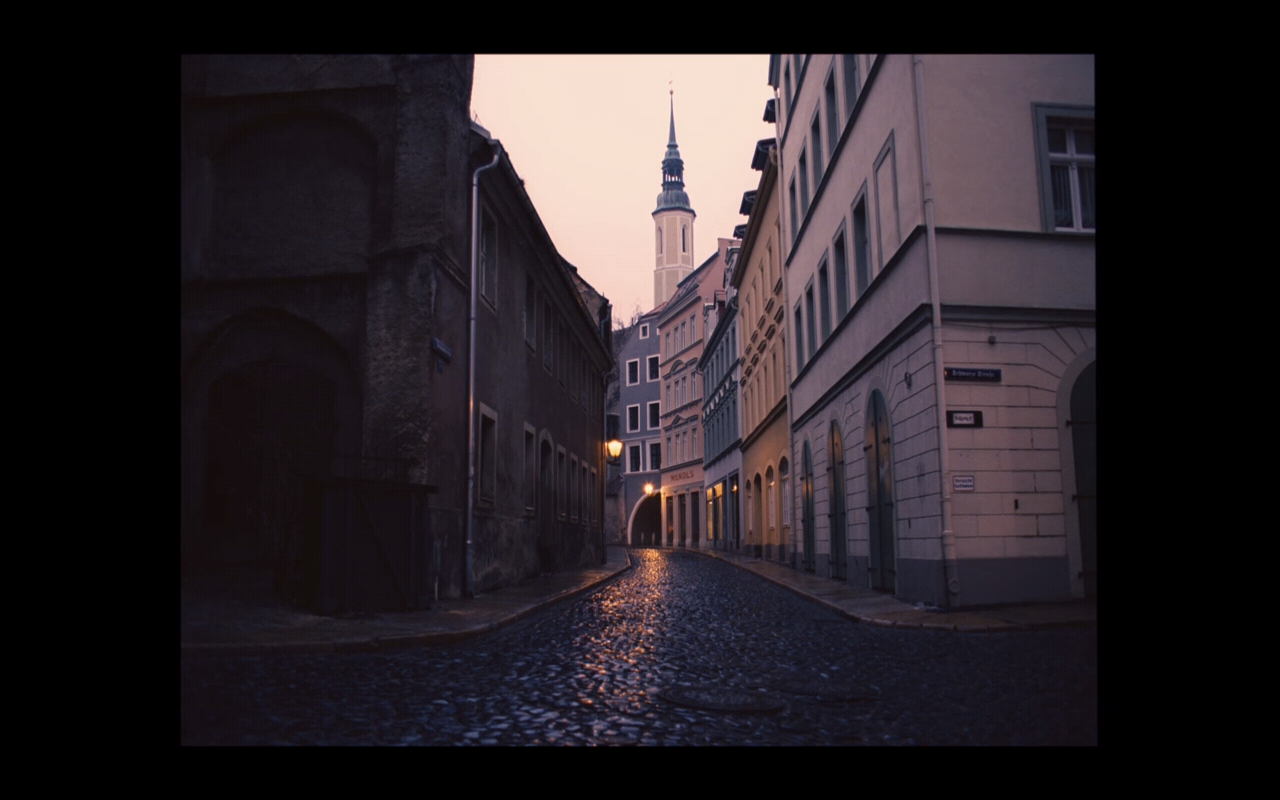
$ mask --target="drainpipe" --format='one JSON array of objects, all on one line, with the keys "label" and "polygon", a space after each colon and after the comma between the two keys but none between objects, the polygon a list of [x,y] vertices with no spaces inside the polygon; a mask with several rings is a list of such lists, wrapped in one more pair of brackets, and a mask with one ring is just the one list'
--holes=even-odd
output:
[{"label": "drainpipe", "polygon": [[939,439],[939,466],[942,525],[941,543],[946,577],[945,605],[950,608],[952,596],[960,592],[960,585],[951,510],[951,486],[949,480],[949,447],[947,439],[941,310],[936,244],[933,197],[923,90],[923,62],[921,54],[913,57],[913,71],[922,176],[932,328],[934,379],[936,394],[936,422]]},{"label": "drainpipe", "polygon": [[464,577],[464,596],[474,597],[473,576],[473,546],[475,501],[476,421],[475,398],[477,333],[479,230],[480,219],[479,200],[479,173],[498,164],[502,151],[500,142],[494,139],[488,139],[488,143],[494,148],[493,160],[487,165],[478,168],[473,172],[471,210],[470,287],[469,320],[468,405],[468,462],[467,503]]}]

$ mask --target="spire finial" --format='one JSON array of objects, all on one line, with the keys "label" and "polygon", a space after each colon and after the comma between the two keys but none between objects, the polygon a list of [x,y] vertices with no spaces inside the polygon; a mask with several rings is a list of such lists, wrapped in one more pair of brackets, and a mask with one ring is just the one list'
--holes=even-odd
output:
[{"label": "spire finial", "polygon": [[668,146],[672,147],[676,146],[676,139],[674,125],[674,91],[671,85],[673,81],[669,79],[669,92],[671,96],[670,105],[671,103],[669,138]]}]

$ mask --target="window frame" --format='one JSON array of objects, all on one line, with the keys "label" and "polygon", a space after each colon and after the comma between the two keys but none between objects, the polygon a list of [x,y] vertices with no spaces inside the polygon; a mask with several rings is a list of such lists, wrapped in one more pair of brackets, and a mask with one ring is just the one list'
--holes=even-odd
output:
[{"label": "window frame", "polygon": [[837,326],[844,317],[851,306],[849,295],[849,267],[847,240],[843,218],[832,241],[832,260],[835,295],[834,318]]},{"label": "window frame", "polygon": [[[632,433],[640,431],[641,416],[640,412],[641,406],[638,404],[631,404],[627,406],[627,433]],[[632,418],[634,412],[634,418],[635,424],[633,427]]]},{"label": "window frame", "polygon": [[523,425],[524,433],[524,482],[524,515],[531,516],[536,515],[538,490],[537,481],[538,438],[536,429],[527,423]]},{"label": "window frame", "polygon": [[661,379],[660,372],[660,357],[656,355],[647,356],[647,366],[648,366],[646,382],[656,382]]},{"label": "window frame", "polygon": [[[1078,164],[1085,163],[1096,166],[1096,153],[1092,156],[1049,154],[1048,131],[1051,124],[1059,124],[1071,129],[1088,127],[1095,130],[1095,109],[1091,106],[1033,103],[1037,164],[1043,229],[1048,232],[1078,233],[1084,235],[1096,235],[1096,210],[1094,228],[1083,228],[1082,201],[1078,178]],[[1071,165],[1072,212],[1076,224],[1072,227],[1060,227],[1056,225],[1051,168],[1055,163],[1066,163]],[[1096,209],[1096,189],[1093,201]],[[1069,135],[1069,142],[1075,138]]]},{"label": "window frame", "polygon": [[498,441],[497,437],[498,413],[483,403],[478,403],[476,462],[477,477],[476,482],[476,501],[478,505],[491,508],[496,506],[497,494],[497,479]]},{"label": "window frame", "polygon": [[647,412],[648,416],[647,425],[647,430],[657,430],[661,428],[661,406],[660,401],[655,400],[647,403]]},{"label": "window frame", "polygon": [[[637,359],[630,359],[626,361],[626,386],[633,386],[640,383],[639,377],[640,373],[639,369],[640,361],[637,357]],[[634,369],[635,379],[632,378],[632,369],[634,365]]]}]

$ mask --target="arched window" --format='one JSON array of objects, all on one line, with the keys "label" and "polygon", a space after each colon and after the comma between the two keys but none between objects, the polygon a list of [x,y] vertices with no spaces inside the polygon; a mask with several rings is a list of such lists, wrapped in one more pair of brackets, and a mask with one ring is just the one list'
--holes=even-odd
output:
[{"label": "arched window", "polygon": [[687,226],[683,225],[681,230],[682,238],[682,252],[687,252]]}]

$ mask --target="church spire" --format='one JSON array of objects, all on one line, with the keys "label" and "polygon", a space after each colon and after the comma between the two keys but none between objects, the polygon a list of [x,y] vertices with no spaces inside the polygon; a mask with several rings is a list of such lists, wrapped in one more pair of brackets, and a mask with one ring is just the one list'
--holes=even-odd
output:
[{"label": "church spire", "polygon": [[669,137],[665,156],[662,163],[662,191],[658,196],[655,212],[672,209],[692,210],[688,196],[684,190],[683,173],[683,161],[680,155],[676,139],[674,121],[674,92],[672,88],[670,114]]}]

